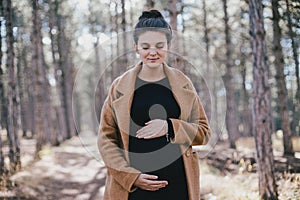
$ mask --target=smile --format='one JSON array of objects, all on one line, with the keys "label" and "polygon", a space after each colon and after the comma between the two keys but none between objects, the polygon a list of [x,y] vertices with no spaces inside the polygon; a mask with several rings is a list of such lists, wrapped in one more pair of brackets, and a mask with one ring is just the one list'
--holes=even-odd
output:
[{"label": "smile", "polygon": [[155,61],[160,59],[158,58],[153,58],[149,59],[151,58],[147,59],[150,61]]}]

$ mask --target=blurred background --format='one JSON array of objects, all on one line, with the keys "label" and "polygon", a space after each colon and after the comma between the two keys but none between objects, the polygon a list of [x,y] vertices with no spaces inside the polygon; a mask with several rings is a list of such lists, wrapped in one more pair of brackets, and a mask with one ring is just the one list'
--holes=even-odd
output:
[{"label": "blurred background", "polygon": [[[166,1],[156,0],[139,1],[135,0],[3,0],[0,4],[0,103],[0,196],[11,198],[44,199],[96,199],[103,191],[105,170],[96,146],[97,128],[102,105],[112,81],[127,70],[139,60],[133,48],[132,32],[137,21],[143,10],[159,9],[175,31],[167,62],[172,66],[184,72],[192,81],[202,101],[212,129],[212,138],[207,146],[195,148],[202,164],[203,199],[258,199],[257,153],[260,147],[255,144],[263,144],[270,148],[274,162],[275,178],[281,199],[300,199],[300,160],[300,75],[299,71],[300,17],[300,0],[262,0],[263,37],[264,51],[260,54],[264,61],[263,71],[267,78],[260,84],[266,84],[270,100],[266,114],[271,130],[266,141],[259,142],[260,137],[253,125],[259,116],[255,114],[255,96],[261,88],[255,77],[257,63],[253,59],[261,52],[255,51],[255,25],[251,24],[255,16],[250,10],[251,0],[170,0]],[[76,176],[75,171],[79,174],[82,168],[88,170],[93,168],[98,176],[90,175],[95,182],[93,191],[82,189],[82,185],[72,185],[72,180],[63,187],[65,178]],[[46,163],[41,172],[47,171],[62,163],[67,164],[61,168],[78,165],[78,171],[71,170],[60,175],[58,171],[46,177],[36,173],[40,162]],[[214,186],[216,180],[226,183],[231,176],[233,190],[242,191],[236,194],[230,190]],[[82,160],[71,154],[77,152],[82,146],[84,150],[80,154]],[[47,181],[51,177],[60,181],[51,184],[60,186],[53,187]],[[88,157],[93,166],[80,162]],[[49,185],[41,189],[35,185],[44,183]],[[32,184],[33,176],[42,179]],[[70,190],[60,192],[66,185],[70,186]],[[84,178],[73,181],[83,182]],[[91,181],[83,184],[93,185]],[[68,155],[61,156],[68,150]],[[271,154],[262,154],[267,157]]]}]

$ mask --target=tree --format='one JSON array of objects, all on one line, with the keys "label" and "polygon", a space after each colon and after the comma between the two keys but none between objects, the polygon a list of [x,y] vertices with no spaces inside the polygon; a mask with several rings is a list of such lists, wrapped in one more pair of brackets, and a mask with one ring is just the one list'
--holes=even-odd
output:
[{"label": "tree", "polygon": [[[0,22],[0,92],[1,100],[0,98],[1,105],[2,105],[0,109],[1,113],[0,118],[0,123],[1,129],[6,129],[6,125],[7,115],[6,98],[4,90],[5,90],[5,86],[4,72],[2,68],[2,43],[2,19]],[[3,151],[3,146],[2,137],[0,137],[0,183],[3,184],[6,182],[6,176],[8,171],[7,170],[5,165],[5,161]],[[0,16],[4,16],[4,12],[3,3],[2,1],[0,4]]]},{"label": "tree", "polygon": [[44,53],[42,40],[41,25],[40,6],[38,0],[34,0],[30,3],[32,3],[32,15],[33,21],[31,38],[32,42],[32,67],[34,72],[33,74],[33,78],[35,82],[34,87],[35,104],[34,115],[35,128],[34,133],[36,133],[37,140],[36,147],[36,153],[35,158],[39,158],[38,152],[42,149],[43,144],[46,143],[47,139],[46,137],[50,137],[51,132],[51,128],[49,122],[49,118],[48,114],[50,110],[49,106],[49,102],[47,102],[49,93],[48,86],[49,83],[46,76],[45,67]]},{"label": "tree", "polygon": [[276,0],[272,0],[273,23],[273,49],[275,57],[275,61],[274,61],[276,72],[277,91],[278,97],[278,104],[280,112],[281,123],[281,127],[283,131],[283,134],[284,154],[288,155],[289,154],[293,154],[293,149],[292,145],[290,125],[289,121],[289,117],[287,107],[288,95],[285,78],[284,69],[284,60],[282,52],[282,48],[280,43],[281,39],[281,29],[279,25],[280,15],[278,9],[278,1]]},{"label": "tree", "polygon": [[[291,39],[292,45],[293,54],[294,58],[295,66],[295,72],[297,84],[297,89],[296,100],[297,98],[299,103],[300,101],[300,81],[299,66],[300,68],[299,61],[299,54],[297,53],[298,49],[298,45],[295,40],[296,34],[293,30],[293,27],[290,4],[289,0],[285,0],[286,4],[286,12],[288,24],[288,33]],[[300,19],[296,20],[297,21]]]},{"label": "tree", "polygon": [[[285,0],[286,6],[286,16],[288,24],[288,34],[291,40],[292,49],[295,66],[296,87],[297,88],[296,91],[295,99],[296,99],[295,105],[293,111],[294,114],[295,112],[295,117],[293,118],[292,129],[296,134],[296,130],[297,125],[299,128],[299,124],[300,104],[300,75],[299,70],[300,66],[299,61],[299,56],[298,51],[299,47],[297,42],[296,41],[296,34],[293,29],[292,14],[290,6],[290,2],[289,0]],[[300,17],[297,19],[296,17],[295,21],[298,22]]]},{"label": "tree", "polygon": [[7,111],[7,133],[9,145],[10,172],[13,173],[18,170],[21,166],[20,157],[20,145],[18,135],[18,130],[20,129],[19,116],[18,103],[19,99],[17,91],[17,81],[15,76],[16,72],[15,57],[14,47],[13,24],[13,17],[12,19],[13,13],[12,3],[10,0],[6,0],[4,3],[4,12],[6,28],[7,61],[6,66],[8,76],[7,77],[7,98],[8,102]]},{"label": "tree", "polygon": [[[62,93],[62,97],[63,97],[61,101],[63,104],[65,115],[67,131],[67,139],[71,138],[71,137],[76,135],[76,132],[73,118],[72,105],[72,88],[74,80],[74,65],[72,61],[71,48],[71,43],[70,39],[67,35],[66,31],[64,24],[67,20],[67,17],[62,15],[57,12],[56,15],[57,39],[57,50],[59,57],[58,64],[59,68],[58,72],[60,73]],[[61,3],[59,0],[55,0],[54,4],[55,2],[58,10]]]},{"label": "tree", "polygon": [[[205,45],[205,54],[206,52],[205,60],[205,64],[207,76],[209,76],[208,80],[210,80],[212,79],[210,71],[210,64],[209,51],[210,45],[209,34],[209,30],[207,22],[207,15],[206,0],[202,0],[203,21],[204,33],[204,38],[203,38]],[[205,95],[204,98],[204,102],[205,102],[204,106],[206,111],[207,118],[210,119],[211,119],[212,112],[211,107],[212,102],[210,100],[210,95]],[[214,105],[214,109],[213,109],[215,113],[212,115],[217,116],[217,107],[215,103]],[[215,99],[215,95],[213,91],[212,93],[214,101]],[[201,85],[205,85],[205,81],[204,83],[201,83]],[[205,87],[206,91],[204,92],[208,93],[207,89]],[[210,84],[215,84],[214,82]]]},{"label": "tree", "polygon": [[226,116],[226,125],[230,143],[230,148],[235,148],[235,141],[239,138],[239,134],[236,115],[237,113],[235,98],[235,94],[233,82],[233,70],[232,51],[231,38],[229,30],[229,25],[228,23],[229,19],[227,11],[227,0],[223,0],[224,19],[225,27],[225,31],[226,53],[226,71],[224,77],[224,82],[226,90],[226,104],[227,102],[226,109],[227,107]]},{"label": "tree", "polygon": [[246,137],[248,137],[253,136],[252,123],[252,117],[250,100],[250,96],[246,86],[247,82],[247,76],[249,69],[248,65],[249,61],[248,62],[249,54],[247,50],[250,48],[249,41],[250,39],[248,33],[249,31],[248,23],[248,19],[245,18],[248,16],[248,9],[245,7],[247,6],[246,1],[242,3],[246,5],[245,6],[241,5],[240,18],[241,19],[240,24],[240,34],[241,40],[239,48],[240,55],[238,55],[240,59],[239,69],[242,80],[241,96],[240,101],[241,99],[242,108],[243,109],[239,110],[239,114],[241,121],[242,125],[241,136]]},{"label": "tree", "polygon": [[146,0],[145,7],[146,10],[150,10],[154,8],[155,4],[155,1],[153,0]]},{"label": "tree", "polygon": [[[57,34],[55,34],[57,30],[56,29],[58,26],[58,18],[60,17],[58,12],[59,8],[59,2],[56,0],[51,2],[49,10],[49,33],[51,41],[51,46],[52,60],[54,68],[54,75],[56,83],[56,88],[57,94],[59,101],[58,105],[55,107],[57,119],[59,126],[60,137],[63,139],[67,139],[68,137],[67,127],[66,116],[66,109],[64,105],[64,99],[62,85],[62,80],[60,68],[59,63],[59,59],[58,57],[54,55],[59,55],[58,48],[58,42]],[[57,139],[56,143],[60,142],[58,138]]]},{"label": "tree", "polygon": [[272,150],[272,143],[271,139],[272,127],[271,111],[270,92],[270,86],[268,82],[269,78],[267,61],[266,58],[265,35],[263,16],[263,9],[261,1],[249,0],[250,27],[251,43],[253,63],[253,127],[257,153],[257,157],[259,180],[259,191],[261,198],[267,200],[267,199],[278,200],[278,195],[274,175],[274,160]]}]

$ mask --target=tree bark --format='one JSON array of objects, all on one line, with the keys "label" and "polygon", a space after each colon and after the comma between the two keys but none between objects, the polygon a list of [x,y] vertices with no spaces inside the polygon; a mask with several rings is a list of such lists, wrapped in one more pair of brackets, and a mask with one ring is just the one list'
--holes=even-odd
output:
[{"label": "tree bark", "polygon": [[14,132],[15,134],[14,120],[13,111],[14,107],[13,103],[15,84],[15,80],[14,73],[15,75],[14,56],[13,34],[13,33],[11,21],[12,11],[11,4],[11,0],[6,0],[2,3],[4,3],[4,14],[6,22],[5,25],[6,25],[6,29],[7,59],[6,66],[8,75],[7,78],[7,119],[6,117],[7,123],[7,136],[9,148],[9,156],[10,166],[9,170],[12,174],[14,172],[16,168],[15,163],[15,149]]},{"label": "tree bark", "polygon": [[128,62],[127,53],[128,45],[126,29],[127,20],[126,19],[125,1],[126,0],[121,0],[121,10],[122,8],[121,17],[121,28],[123,33],[122,36],[123,43],[122,46],[123,46],[122,48],[123,50],[122,55],[121,59],[122,57],[120,68],[120,72],[121,74],[123,70],[124,72],[124,67],[121,66],[128,66]]},{"label": "tree bark", "polygon": [[[0,131],[1,129],[3,130],[7,128],[6,126],[7,116],[6,98],[5,89],[4,85],[5,85],[4,73],[2,67],[2,59],[3,55],[1,50],[2,48],[2,29],[0,29],[0,92],[1,100],[0,98],[1,105],[2,105],[0,109],[1,113],[0,118]],[[5,165],[5,160],[3,152],[3,146],[2,137],[0,137],[0,181],[1,185],[5,185],[7,179],[6,175],[7,176],[8,171]],[[3,2],[1,2],[0,5],[0,15],[3,16],[4,16]],[[2,19],[0,22],[0,27],[2,27]]]},{"label": "tree bark", "polygon": [[[246,87],[246,78],[247,72],[246,59],[250,56],[246,52],[247,47],[248,48],[247,44],[248,45],[247,41],[249,40],[248,36],[244,35],[248,32],[248,26],[246,27],[244,23],[241,23],[241,28],[244,30],[241,34],[241,44],[240,48],[241,56],[240,61],[241,59],[240,66],[240,71],[242,79],[242,107],[241,120],[241,121],[243,125],[243,129],[241,135],[244,137],[248,137],[253,136],[252,123],[252,115],[250,105],[250,100],[249,102],[250,97]],[[245,12],[249,13],[248,12],[242,8],[241,11],[241,18],[243,18]]]},{"label": "tree bark", "polygon": [[230,148],[235,148],[235,142],[239,137],[238,125],[237,120],[237,115],[236,117],[237,112],[235,98],[235,94],[233,82],[233,69],[232,52],[232,48],[231,39],[228,21],[229,20],[227,10],[227,0],[223,0],[224,20],[225,26],[225,30],[226,52],[226,71],[224,77],[224,82],[226,90],[226,105],[227,109],[226,114],[226,125],[230,143]]},{"label": "tree bark", "polygon": [[[27,102],[25,108],[26,106],[26,117],[28,121],[29,119],[28,124],[29,130],[31,133],[30,137],[33,137],[35,134],[36,127],[34,114],[35,110],[36,101],[35,90],[35,81],[34,70],[32,65],[30,66],[28,65],[26,57],[25,56],[23,57],[24,71],[26,71],[25,76],[26,79],[24,88],[25,87],[27,94]],[[30,49],[23,49],[24,52]]]},{"label": "tree bark", "polygon": [[[289,0],[285,0],[286,4],[286,13],[288,24],[288,33],[291,40],[293,54],[295,65],[295,72],[297,88],[295,98],[296,100],[294,108],[293,113],[295,113],[292,124],[292,129],[295,135],[297,135],[296,132],[298,126],[299,128],[299,122],[300,116],[299,118],[300,112],[300,76],[299,69],[300,67],[299,62],[298,45],[295,41],[296,35],[295,37],[295,32],[293,31],[293,27],[291,15]],[[299,131],[300,129],[300,128],[298,129]]]},{"label": "tree bark", "polygon": [[[65,112],[65,116],[67,128],[67,138],[71,138],[71,137],[76,135],[76,132],[74,124],[72,108],[72,97],[73,75],[73,64],[70,59],[71,59],[70,50],[71,45],[70,44],[70,39],[66,36],[65,29],[63,25],[63,21],[66,19],[63,16],[59,15],[59,17],[57,16],[58,39],[58,43],[59,63],[59,68],[61,75],[61,83],[63,100],[63,104]],[[55,2],[58,3],[58,1]]]},{"label": "tree bark", "polygon": [[155,1],[153,0],[146,0],[145,6],[145,10],[149,10],[154,9],[155,3]]},{"label": "tree bark", "polygon": [[33,22],[32,33],[31,38],[33,46],[32,55],[32,65],[34,73],[33,72],[33,77],[35,84],[35,89],[34,93],[36,102],[35,101],[34,117],[36,138],[37,138],[35,159],[39,158],[38,152],[42,149],[43,144],[46,142],[46,137],[48,134],[49,129],[50,131],[48,117],[45,116],[45,113],[49,112],[47,108],[45,96],[48,91],[45,91],[46,87],[44,85],[47,81],[44,71],[43,66],[44,68],[44,57],[42,40],[41,27],[40,11],[38,0],[32,0],[32,16]]},{"label": "tree bark", "polygon": [[15,75],[16,71],[16,68],[14,60],[15,59],[14,46],[14,41],[12,21],[12,16],[13,12],[11,0],[5,0],[4,3],[4,15],[6,22],[6,30],[7,60],[6,65],[8,77],[7,78],[7,91],[8,103],[7,108],[8,106],[7,113],[7,134],[9,146],[10,171],[13,175],[17,168],[17,154],[19,155],[20,151],[18,139],[18,128],[20,128],[17,121],[18,119],[18,113],[16,109],[17,100],[17,83]]},{"label": "tree bark", "polygon": [[292,27],[293,27],[292,23],[290,7],[289,0],[285,0],[286,4],[286,11],[288,23],[289,35],[291,39],[292,45],[293,54],[294,58],[295,66],[295,72],[297,84],[297,89],[296,100],[297,98],[299,103],[300,101],[300,78],[299,67],[300,69],[299,60],[299,55],[297,52],[298,48],[298,44],[295,41],[295,32],[294,32]]},{"label": "tree bark", "polygon": [[176,3],[177,5],[177,0],[169,0],[168,3],[168,8],[170,9],[168,9],[170,17],[170,25],[172,29],[172,30],[177,31],[177,16],[178,14],[177,7]]},{"label": "tree bark", "polygon": [[281,127],[283,131],[284,154],[289,155],[293,154],[293,151],[292,142],[288,111],[287,109],[288,99],[288,93],[286,85],[285,77],[284,72],[284,61],[281,44],[280,45],[281,37],[281,29],[279,25],[280,15],[278,9],[278,1],[276,0],[272,0],[273,25],[273,49],[275,57],[275,61],[274,62],[276,71],[277,93],[278,97],[278,101],[277,101],[280,112],[281,123]]},{"label": "tree bark", "polygon": [[249,0],[251,45],[253,60],[253,110],[253,128],[255,135],[259,180],[259,193],[261,198],[267,200],[267,199],[278,200],[278,195],[274,175],[274,162],[271,137],[272,131],[271,106],[271,99],[270,86],[268,82],[269,78],[267,61],[266,58],[265,35],[263,16],[263,9],[261,1]]},{"label": "tree bark", "polygon": [[[210,71],[210,67],[209,50],[210,44],[209,35],[209,31],[207,23],[207,13],[206,4],[206,0],[202,0],[203,21],[204,31],[204,39],[206,54],[205,59],[206,71],[206,75],[209,77],[205,77],[209,80],[212,80],[212,75]],[[205,110],[207,115],[207,117],[210,121],[212,113],[210,112],[212,111],[211,106],[212,102],[210,100],[210,95],[205,95],[204,96],[204,101],[206,102],[204,106],[205,106]],[[216,111],[217,113],[217,109],[214,109],[215,113],[214,112],[214,116],[217,116]],[[213,98],[215,98],[214,91],[211,95],[213,95]],[[215,84],[215,83],[210,82],[210,83]],[[201,83],[204,84],[205,84],[205,82]],[[205,91],[208,92],[209,94],[209,91]]]},{"label": "tree bark", "polygon": [[53,27],[56,25],[57,19],[59,16],[58,12],[59,6],[57,1],[54,1],[56,2],[50,4],[49,15],[49,33],[51,41],[51,46],[52,60],[54,67],[54,74],[56,85],[56,91],[58,96],[59,102],[57,106],[56,107],[56,113],[59,130],[59,135],[56,140],[57,140],[56,143],[60,143],[62,139],[63,140],[67,139],[67,128],[65,111],[65,107],[63,103],[63,91],[62,86],[61,71],[60,71],[58,59],[56,55],[59,55],[57,44],[58,44],[57,38],[55,34],[54,33],[55,28]]},{"label": "tree bark", "polygon": [[[1,109],[0,107],[1,112],[0,119],[0,125],[2,129],[6,129],[7,113],[7,100],[5,90],[5,77],[4,72],[2,68],[2,60],[3,54],[1,48],[2,50],[2,29],[0,29],[0,94],[1,100],[0,98],[1,105]],[[2,2],[1,0],[0,7],[1,16],[4,16],[3,0]],[[3,20],[1,20],[0,23],[0,27],[2,27],[2,24]]]},{"label": "tree bark", "polygon": [[30,128],[30,121],[33,119],[27,115],[30,113],[29,105],[29,102],[28,97],[29,99],[29,95],[27,92],[28,83],[30,79],[26,79],[26,74],[30,72],[26,71],[28,70],[27,62],[26,58],[27,54],[26,52],[28,51],[27,46],[25,45],[21,35],[19,38],[20,42],[22,46],[18,46],[18,60],[17,58],[18,65],[17,63],[18,69],[18,82],[20,101],[20,112],[22,132],[22,136],[25,137],[27,136],[27,131],[32,131]]}]

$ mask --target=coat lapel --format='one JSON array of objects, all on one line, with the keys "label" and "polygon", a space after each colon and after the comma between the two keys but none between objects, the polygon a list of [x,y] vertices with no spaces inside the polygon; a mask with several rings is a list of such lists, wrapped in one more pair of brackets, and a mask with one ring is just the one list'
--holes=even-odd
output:
[{"label": "coat lapel", "polygon": [[[142,62],[139,62],[135,67],[131,69],[121,76],[118,83],[116,87],[117,98],[113,102],[113,106],[115,113],[118,126],[120,130],[123,143],[123,147],[125,151],[128,151],[129,140],[130,118],[130,111],[134,92],[135,88],[135,84],[136,78],[142,66]],[[173,94],[179,105],[181,112],[180,119],[187,120],[190,113],[195,95],[191,86],[188,79],[180,72],[171,68],[164,63],[163,66],[167,77],[168,77]]]},{"label": "coat lapel", "polygon": [[169,80],[172,91],[175,98],[181,110],[181,113],[179,119],[181,119],[187,121],[190,114],[190,112],[192,108],[194,99],[195,99],[195,94],[196,94],[191,83],[183,73],[170,67],[169,67],[165,64],[164,70]]},{"label": "coat lapel", "polygon": [[130,118],[130,111],[134,92],[135,86],[136,77],[141,68],[142,64],[140,61],[136,66],[128,71],[123,75],[120,78],[118,83],[116,87],[116,90],[118,98],[113,102],[113,107],[115,112],[117,123],[119,127],[121,134],[123,145],[124,150],[128,151],[129,141]]}]

